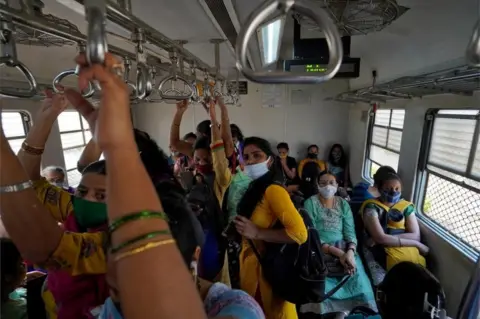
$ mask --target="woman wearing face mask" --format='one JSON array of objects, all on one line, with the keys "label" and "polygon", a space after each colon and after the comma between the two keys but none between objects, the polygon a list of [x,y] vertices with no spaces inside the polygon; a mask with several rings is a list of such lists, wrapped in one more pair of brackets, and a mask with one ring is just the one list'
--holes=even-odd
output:
[{"label": "woman wearing face mask", "polygon": [[[245,164],[244,172],[253,180],[237,207],[238,213],[234,220],[237,232],[243,236],[242,249],[239,257],[240,267],[240,287],[260,303],[268,319],[294,319],[298,318],[295,305],[276,297],[269,284],[262,275],[261,266],[246,238],[253,240],[258,250],[262,252],[267,242],[279,243],[294,243],[303,244],[307,238],[307,231],[302,218],[294,206],[286,189],[276,182],[283,179],[283,174],[280,167],[274,163],[275,156],[268,141],[258,137],[245,138],[243,153]],[[282,228],[274,227],[276,224]]]},{"label": "woman wearing face mask", "polygon": [[327,171],[331,173],[336,177],[339,187],[350,187],[349,173],[348,166],[348,161],[347,157],[343,148],[340,144],[334,144],[331,149],[329,155],[327,165]]},{"label": "woman wearing face mask", "polygon": [[313,144],[314,145],[310,145],[307,149],[307,158],[303,159],[299,164],[298,169],[298,176],[302,179],[304,179],[304,168],[306,168],[307,164],[310,165],[309,163],[315,163],[318,167],[319,168],[315,167],[315,170],[322,172],[326,171],[326,163],[322,160],[318,159],[319,153],[319,148],[317,145]]},{"label": "woman wearing face mask", "polygon": [[42,171],[41,175],[51,184],[67,191],[72,194],[75,192],[75,189],[67,185],[65,179],[66,175],[65,171],[66,170],[61,167],[57,166],[49,166],[42,170]]},{"label": "woman wearing face mask", "polygon": [[[327,257],[335,261],[339,261],[344,268],[345,274],[350,274],[351,278],[331,297],[321,303],[301,305],[301,312],[323,314],[337,312],[347,312],[358,306],[365,306],[376,311],[375,299],[371,285],[360,258],[356,252],[357,246],[357,241],[353,217],[349,204],[342,198],[335,196],[338,186],[335,176],[329,173],[325,173],[318,178],[319,194],[311,197],[305,201],[304,206],[312,220],[323,246],[322,248]],[[338,285],[343,278],[342,272],[339,276],[326,278],[326,286],[325,291],[329,291]]]},{"label": "woman wearing face mask", "polygon": [[430,249],[420,242],[420,230],[415,214],[415,207],[412,203],[402,199],[401,192],[402,188],[400,178],[396,175],[391,173],[384,176],[377,186],[380,194],[379,199],[371,199],[364,202],[360,210],[361,215],[370,241],[368,241],[372,253],[375,259],[384,269],[388,270],[400,262],[407,261],[425,266],[425,258],[421,255],[426,255]]}]

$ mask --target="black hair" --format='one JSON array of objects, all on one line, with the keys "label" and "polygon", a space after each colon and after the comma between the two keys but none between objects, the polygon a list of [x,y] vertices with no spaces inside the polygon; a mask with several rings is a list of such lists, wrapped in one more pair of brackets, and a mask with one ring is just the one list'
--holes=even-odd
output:
[{"label": "black hair", "polygon": [[243,142],[244,140],[244,136],[240,128],[235,124],[230,124],[230,127],[232,136],[235,136],[238,140],[239,141]]},{"label": "black hair", "polygon": [[197,139],[197,135],[195,133],[191,132],[187,133],[183,138],[183,140],[187,140],[193,138],[193,139]]},{"label": "black hair", "polygon": [[[211,127],[211,121],[209,120],[204,120],[198,124],[196,128],[197,132],[203,135],[204,136],[208,136],[210,139],[211,135],[211,130],[210,125]],[[198,136],[199,139],[202,136]]]},{"label": "black hair", "polygon": [[245,139],[244,144],[244,150],[249,145],[254,145],[261,149],[267,156],[274,160],[268,173],[251,182],[247,190],[237,206],[237,210],[238,214],[247,218],[250,218],[256,206],[259,204],[263,197],[267,188],[274,183],[283,183],[284,179],[283,175],[283,171],[279,162],[275,160],[275,157],[270,144],[267,140],[259,137],[250,137]]},{"label": "black hair", "polygon": [[310,148],[315,148],[313,147],[317,148],[318,151],[319,149],[318,145],[314,144],[312,144],[308,146],[307,151],[308,152],[312,149]]},{"label": "black hair", "polygon": [[380,166],[373,177],[374,181],[374,185],[377,186],[379,185],[386,175],[391,174],[396,174],[396,170],[389,166]]},{"label": "black hair", "polygon": [[[378,286],[383,295],[379,303],[382,314],[382,318],[389,319],[417,319],[430,318],[430,314],[424,313],[424,304],[425,294],[428,293],[428,302],[435,307],[442,309],[445,307],[445,294],[441,285],[437,278],[425,268],[417,264],[409,262],[401,262],[390,269],[387,273],[382,283]],[[412,289],[412,282],[416,286]]]},{"label": "black hair", "polygon": [[277,150],[282,149],[286,149],[288,152],[289,148],[289,146],[286,142],[282,142],[278,144],[277,145]]},{"label": "black hair", "polygon": [[[328,159],[331,164],[335,164],[342,168],[345,168],[347,163],[347,157],[344,150],[343,146],[340,144],[334,144],[331,148],[330,150]],[[333,157],[333,152],[336,148],[340,149],[341,153],[341,156],[338,162],[337,163]]]},{"label": "black hair", "polygon": [[194,150],[201,149],[203,149],[208,151],[212,150],[210,148],[210,138],[205,136],[204,136],[197,139],[194,145]]},{"label": "black hair", "polygon": [[397,174],[391,173],[387,173],[383,175],[382,179],[378,182],[377,186],[378,190],[381,190],[385,184],[386,182],[395,180],[401,183],[401,179],[400,178]]},{"label": "black hair", "polygon": [[15,281],[19,280],[22,273],[20,266],[22,262],[22,258],[20,253],[14,244],[10,239],[2,238],[0,240],[1,267],[0,271],[1,277],[1,301],[4,302],[8,300],[11,290],[17,288],[11,286],[11,280]]}]

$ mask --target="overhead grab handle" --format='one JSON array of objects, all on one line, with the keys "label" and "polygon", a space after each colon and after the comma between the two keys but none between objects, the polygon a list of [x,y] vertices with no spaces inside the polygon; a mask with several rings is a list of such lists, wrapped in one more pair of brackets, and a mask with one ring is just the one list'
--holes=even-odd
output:
[{"label": "overhead grab handle", "polygon": [[[340,68],[343,55],[343,49],[340,35],[335,25],[326,11],[320,7],[318,3],[306,0],[270,0],[263,3],[252,12],[245,23],[238,36],[236,46],[236,63],[237,67],[247,79],[257,83],[274,84],[278,83],[293,84],[313,84],[325,82],[333,78]],[[293,74],[286,72],[255,72],[249,67],[247,62],[248,42],[255,34],[260,25],[273,15],[279,11],[285,14],[290,10],[311,18],[320,28],[324,33],[329,49],[329,61],[326,72],[319,74]]]},{"label": "overhead grab handle", "polygon": [[469,42],[468,47],[467,45],[466,57],[469,64],[475,67],[480,67],[480,17],[474,28],[473,33]]},{"label": "overhead grab handle", "polygon": [[124,72],[123,77],[125,82],[129,88],[131,93],[130,94],[130,100],[132,101],[136,99],[137,97],[137,86],[131,82],[130,83],[129,79],[131,68],[131,63],[132,65],[130,58],[126,57],[125,57],[123,63],[124,61]]},{"label": "overhead grab handle", "polygon": [[[178,101],[185,100],[189,100],[193,96],[194,92],[188,80],[182,77],[177,75],[177,70],[178,58],[175,51],[170,53],[170,57],[172,65],[171,68],[171,75],[166,77],[160,82],[158,90],[159,90],[161,98],[165,100],[165,101],[170,100],[174,100]],[[190,92],[181,92],[173,87],[174,81],[180,81],[184,83],[186,87],[188,87]],[[163,91],[163,87],[168,81],[172,81],[172,88],[165,91]],[[168,94],[172,92],[174,94]]]},{"label": "overhead grab handle", "polygon": [[190,70],[191,74],[190,76],[191,80],[190,84],[193,91],[193,94],[191,98],[191,101],[196,103],[200,102],[200,98],[197,85],[197,77],[196,73],[197,65],[194,59],[190,64]]},{"label": "overhead grab handle", "polygon": [[146,54],[143,46],[146,41],[145,35],[143,29],[137,28],[135,32],[132,35],[133,40],[136,44],[137,69],[136,80],[136,90],[138,99],[142,100],[149,96],[152,92],[153,88],[148,66]]},{"label": "overhead grab handle", "polygon": [[12,22],[0,16],[0,66],[4,65],[8,67],[15,68],[23,74],[29,85],[29,90],[22,89],[16,90],[0,86],[0,95],[10,97],[31,98],[37,95],[37,83],[35,78],[31,71],[21,62],[17,58],[16,44],[13,36],[14,34],[14,27]]},{"label": "overhead grab handle", "polygon": [[[53,80],[52,86],[55,93],[64,93],[64,90],[59,88],[59,86],[64,79],[70,76],[74,76],[78,77],[79,72],[81,67],[77,65],[76,69],[71,69],[63,71],[56,76]],[[88,90],[86,92],[82,93],[82,97],[89,98],[93,96],[95,92],[94,86],[89,82],[88,86]],[[85,51],[85,46],[79,43],[78,48],[79,53],[84,53]]]},{"label": "overhead grab handle", "polygon": [[105,60],[105,56],[108,51],[108,46],[106,32],[106,5],[105,0],[85,0],[84,4],[87,23],[87,31],[86,54],[89,64],[104,64]]}]

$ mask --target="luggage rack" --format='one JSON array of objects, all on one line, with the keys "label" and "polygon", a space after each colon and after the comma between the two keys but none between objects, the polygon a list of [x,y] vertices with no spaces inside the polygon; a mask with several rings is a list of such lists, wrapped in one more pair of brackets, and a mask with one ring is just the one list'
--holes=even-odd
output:
[{"label": "luggage rack", "polygon": [[328,99],[342,102],[351,103],[362,102],[366,103],[379,102],[385,102],[393,100],[420,98],[424,96],[442,94],[455,94],[467,96],[472,96],[475,91],[480,90],[480,69],[465,65],[458,67],[416,76],[410,76],[404,77],[388,82],[362,89],[341,93],[334,97]]}]

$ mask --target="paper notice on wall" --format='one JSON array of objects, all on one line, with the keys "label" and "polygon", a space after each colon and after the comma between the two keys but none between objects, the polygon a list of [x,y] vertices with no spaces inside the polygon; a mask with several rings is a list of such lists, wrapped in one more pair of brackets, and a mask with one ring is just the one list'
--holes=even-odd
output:
[{"label": "paper notice on wall", "polygon": [[263,85],[262,90],[262,107],[267,108],[277,108],[282,107],[283,101],[283,96],[284,86],[282,85]]},{"label": "paper notice on wall", "polygon": [[293,105],[310,105],[311,103],[311,94],[310,90],[298,89],[292,89],[290,92],[290,104]]}]

